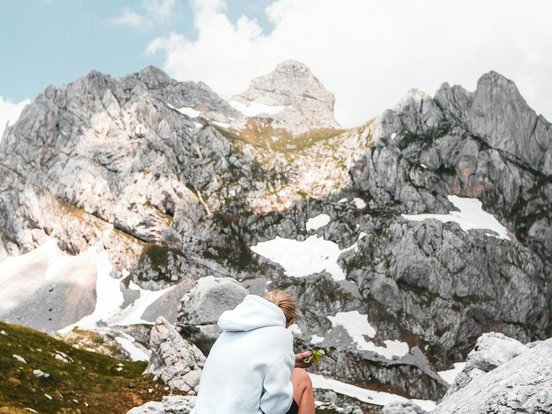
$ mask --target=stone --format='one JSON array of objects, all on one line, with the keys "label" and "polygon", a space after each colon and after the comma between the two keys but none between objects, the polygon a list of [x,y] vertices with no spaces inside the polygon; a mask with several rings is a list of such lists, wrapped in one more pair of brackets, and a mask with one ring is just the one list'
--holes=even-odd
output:
[{"label": "stone", "polygon": [[466,365],[458,375],[448,391],[445,398],[460,390],[470,383],[473,379],[490,371],[521,354],[528,350],[527,346],[519,342],[500,333],[486,333],[479,337],[474,348],[468,355],[466,359]]},{"label": "stone", "polygon": [[530,413],[534,414],[552,412],[552,357],[552,339],[548,339],[537,344],[495,368],[474,378],[462,388],[444,398],[432,413],[437,414],[480,414],[492,412],[498,414]]},{"label": "stone", "polygon": [[164,317],[159,317],[151,331],[150,340],[150,346],[151,356],[148,365],[144,374],[152,374],[163,381],[170,387],[187,393],[190,395],[197,395],[201,371],[205,361],[205,358],[201,351],[191,343],[182,338],[174,326],[172,326]]},{"label": "stone", "polygon": [[179,314],[178,325],[181,332],[207,354],[210,348],[221,332],[217,325],[218,318],[224,311],[233,309],[236,306],[247,296],[248,291],[232,278],[217,278],[209,276],[199,280],[195,287],[182,298],[181,305],[181,311]]},{"label": "stone", "polygon": [[410,402],[395,402],[386,404],[382,409],[381,413],[384,414],[423,414],[427,412],[414,403],[409,401]]},{"label": "stone", "polygon": [[161,402],[152,401],[138,407],[133,408],[127,412],[129,414],[190,414],[195,406],[195,396],[164,396]]}]

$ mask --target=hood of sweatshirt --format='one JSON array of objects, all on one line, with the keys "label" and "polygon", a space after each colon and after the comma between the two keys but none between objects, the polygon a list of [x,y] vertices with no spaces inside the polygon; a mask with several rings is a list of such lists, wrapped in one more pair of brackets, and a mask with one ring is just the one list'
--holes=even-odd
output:
[{"label": "hood of sweatshirt", "polygon": [[280,326],[285,328],[285,316],[282,310],[274,304],[259,296],[253,295],[247,295],[243,301],[232,310],[223,312],[218,321],[218,325],[223,331],[230,332],[248,331],[262,327],[273,326]]}]

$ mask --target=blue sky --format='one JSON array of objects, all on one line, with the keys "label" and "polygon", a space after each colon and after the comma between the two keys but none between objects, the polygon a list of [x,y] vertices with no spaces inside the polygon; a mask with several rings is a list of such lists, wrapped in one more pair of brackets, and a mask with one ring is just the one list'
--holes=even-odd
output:
[{"label": "blue sky", "polygon": [[[149,65],[163,67],[164,55],[145,53],[146,47],[151,39],[174,32],[181,33],[192,40],[196,37],[191,6],[188,0],[176,0],[168,17],[156,19],[148,14],[140,0],[0,0],[0,49],[3,57],[0,66],[0,96],[15,102],[28,98],[32,99],[50,84],[59,85],[72,81],[94,69],[116,76],[135,72]],[[228,5],[227,14],[233,22],[243,14],[247,14],[269,29],[263,10],[269,0],[233,0]],[[139,29],[115,22],[123,13],[125,9],[144,16],[150,26]]]},{"label": "blue sky", "polygon": [[59,85],[70,82],[94,69],[117,77],[135,72],[149,65],[159,66],[177,80],[204,81],[218,93],[227,96],[244,91],[253,77],[272,71],[282,60],[295,59],[305,63],[336,98],[335,116],[344,127],[359,125],[395,106],[412,87],[432,95],[444,81],[474,90],[479,77],[492,69],[513,80],[529,105],[552,121],[552,83],[549,75],[552,71],[552,31],[550,23],[552,0],[354,0],[0,0],[0,133],[7,120],[13,123],[27,99],[32,99],[50,84]]}]

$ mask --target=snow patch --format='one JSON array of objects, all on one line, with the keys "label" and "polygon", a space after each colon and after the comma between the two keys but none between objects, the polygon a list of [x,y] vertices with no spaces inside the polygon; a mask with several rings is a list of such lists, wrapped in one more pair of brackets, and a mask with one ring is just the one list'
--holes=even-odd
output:
[{"label": "snow patch", "polygon": [[325,271],[331,274],[335,281],[346,279],[343,271],[337,263],[338,257],[342,252],[337,244],[331,241],[327,241],[320,237],[312,236],[303,241],[299,241],[291,239],[286,239],[278,237],[269,241],[259,243],[251,248],[252,251],[273,261],[281,265],[285,270],[286,276],[301,277],[320,272]]},{"label": "snow patch", "polygon": [[134,361],[149,361],[150,355],[146,351],[139,347],[135,343],[135,339],[129,335],[123,333],[119,333],[115,338],[115,339],[124,350],[127,351],[130,357]]},{"label": "snow patch", "polygon": [[366,203],[362,199],[358,198],[354,198],[354,200],[353,201],[357,209],[364,209],[366,207]]},{"label": "snow patch", "polygon": [[97,268],[96,291],[96,304],[93,313],[84,317],[80,320],[73,324],[60,330],[61,333],[69,332],[74,327],[78,326],[85,329],[92,329],[97,327],[99,321],[106,321],[120,311],[121,307],[124,302],[123,294],[120,288],[120,280],[111,277],[112,268],[107,251],[102,251],[97,254],[96,261]]},{"label": "snow patch", "polygon": [[16,354],[12,354],[12,357],[16,359],[18,361],[22,363],[27,364],[26,360],[22,357],[21,356]]},{"label": "snow patch", "polygon": [[[86,251],[77,256],[72,256],[62,253],[57,246],[57,241],[49,237],[40,247],[23,255],[7,258],[0,263],[0,314],[8,315],[13,310],[30,300],[48,301],[53,300],[50,296],[44,297],[36,295],[44,295],[44,291],[57,292],[56,286],[74,286],[76,292],[91,290],[96,286],[99,273],[104,272],[110,273],[111,268],[108,258],[107,253],[99,254],[93,248]],[[40,324],[42,319],[47,319],[49,315],[29,312],[28,318]],[[79,297],[73,297],[74,307],[78,306]],[[67,309],[68,314],[73,313],[74,309]],[[56,298],[56,300],[63,300],[63,298]],[[118,291],[118,281],[116,290]],[[103,269],[107,266],[107,270]]]},{"label": "snow patch", "polygon": [[284,110],[286,106],[272,106],[252,101],[246,101],[248,102],[233,100],[229,100],[228,102],[233,108],[237,110],[243,114],[247,117],[251,117],[263,115],[274,115]]},{"label": "snow patch", "polygon": [[227,129],[230,127],[230,124],[226,122],[222,122],[214,121],[212,123],[222,128]]},{"label": "snow patch", "polygon": [[355,343],[359,349],[374,352],[388,359],[395,357],[401,357],[409,353],[409,347],[407,343],[396,340],[384,340],[385,346],[377,346],[371,341],[366,341],[365,337],[374,338],[376,334],[376,330],[368,321],[367,315],[361,314],[357,311],[352,311],[348,312],[339,312],[334,316],[327,316],[333,326],[342,326]]},{"label": "snow patch", "polygon": [[363,402],[370,404],[382,406],[392,402],[401,402],[412,401],[426,411],[430,411],[434,409],[436,405],[435,401],[427,400],[418,400],[414,399],[410,400],[398,395],[389,393],[374,391],[342,382],[316,374],[309,373],[314,388],[331,390],[337,393],[351,397]]},{"label": "snow patch", "polygon": [[302,333],[302,332],[299,326],[295,323],[291,325],[290,324],[289,329],[293,334],[297,335],[301,335]]},{"label": "snow patch", "polygon": [[168,292],[175,287],[170,287],[157,291],[153,291],[144,289],[133,283],[129,287],[140,292],[140,297],[129,306],[121,310],[115,314],[107,321],[110,326],[116,325],[123,326],[137,324],[153,324],[155,321],[145,321],[142,317],[146,309]]},{"label": "snow patch", "polygon": [[506,240],[511,240],[508,234],[509,232],[492,214],[485,212],[482,208],[482,204],[478,199],[468,198],[462,198],[457,196],[449,195],[448,198],[451,203],[461,211],[452,211],[448,214],[427,214],[407,215],[403,214],[402,217],[412,221],[422,221],[428,219],[435,219],[444,222],[457,222],[465,232],[472,229],[487,229],[495,232],[499,235],[489,234],[486,235],[496,237]]},{"label": "snow patch", "polygon": [[335,281],[345,280],[345,274],[337,262],[340,255],[351,250],[358,250],[358,240],[366,236],[366,233],[361,232],[356,243],[340,251],[338,244],[333,242],[324,240],[322,237],[312,236],[303,241],[291,239],[285,239],[278,236],[275,239],[259,243],[250,247],[252,251],[277,263],[283,267],[287,276],[298,277],[302,277],[317,273],[324,271],[329,272]]},{"label": "snow patch", "polygon": [[202,112],[194,109],[195,108],[187,107],[180,107],[182,108],[178,108],[177,111],[191,118],[197,118],[201,113]]},{"label": "snow patch", "polygon": [[448,384],[452,384],[454,381],[456,377],[464,368],[466,364],[465,362],[462,362],[458,363],[454,363],[454,368],[447,370],[438,372],[442,379],[446,381]]},{"label": "snow patch", "polygon": [[183,114],[191,118],[195,118],[199,116],[201,113],[201,111],[199,111],[191,107],[185,107],[177,108],[171,104],[167,104],[170,108],[175,110],[182,114]]},{"label": "snow patch", "polygon": [[321,214],[313,218],[309,218],[307,221],[306,226],[307,231],[312,230],[317,230],[317,229],[326,225],[330,222],[330,216],[326,214]]},{"label": "snow patch", "polygon": [[310,341],[311,344],[316,344],[314,345],[321,343],[325,340],[325,338],[317,335],[312,335]]}]

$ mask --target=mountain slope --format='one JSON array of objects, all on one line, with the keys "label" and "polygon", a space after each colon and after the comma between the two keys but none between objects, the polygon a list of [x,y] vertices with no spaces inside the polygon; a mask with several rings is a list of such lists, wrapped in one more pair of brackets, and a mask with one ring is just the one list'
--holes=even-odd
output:
[{"label": "mountain slope", "polygon": [[165,392],[163,385],[153,381],[151,376],[142,376],[147,363],[123,361],[86,351],[75,349],[63,342],[41,333],[16,325],[10,325],[0,322],[0,346],[3,351],[0,355],[0,412],[46,412],[125,413],[132,407],[150,400],[160,399]]},{"label": "mountain slope", "polygon": [[[32,251],[51,237],[63,251],[75,255],[93,248],[108,255],[114,277],[128,287],[131,281],[142,288],[159,290],[182,282],[179,294],[170,297],[174,304],[155,307],[175,309],[181,295],[205,276],[232,277],[253,293],[261,294],[268,288],[285,287],[296,295],[301,315],[296,340],[302,347],[321,346],[335,355],[318,366],[318,373],[350,383],[420,399],[439,399],[449,386],[437,373],[464,359],[480,334],[495,329],[525,342],[552,336],[552,237],[551,230],[552,180],[548,162],[552,149],[550,124],[529,108],[511,81],[493,72],[482,77],[475,92],[444,84],[433,97],[414,90],[396,108],[358,128],[343,131],[313,127],[301,135],[275,133],[271,116],[246,116],[202,84],[176,82],[155,68],[117,79],[94,72],[64,87],[47,89],[6,132],[0,148],[0,258]],[[245,120],[253,126],[243,129],[232,127],[232,122]],[[181,311],[178,319],[184,334],[187,316]],[[71,270],[64,277],[77,279],[78,271]]]}]

